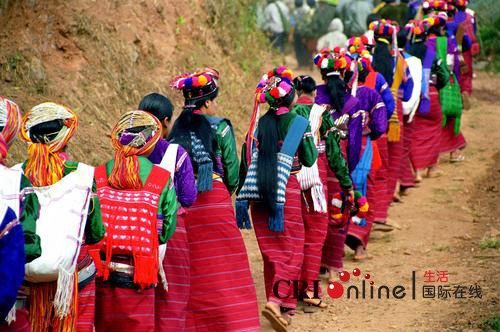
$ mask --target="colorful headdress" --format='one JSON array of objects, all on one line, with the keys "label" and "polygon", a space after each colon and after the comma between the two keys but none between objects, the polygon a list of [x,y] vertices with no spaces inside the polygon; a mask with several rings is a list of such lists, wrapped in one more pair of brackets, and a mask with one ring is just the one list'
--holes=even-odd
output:
[{"label": "colorful headdress", "polygon": [[293,72],[282,65],[273,69],[263,76],[257,86],[256,91],[256,100],[260,103],[268,103],[272,106],[278,104],[285,97],[291,93],[294,89],[292,78]]},{"label": "colorful headdress", "polygon": [[[34,186],[45,186],[54,184],[62,178],[64,174],[64,162],[59,155],[59,151],[63,149],[73,135],[78,125],[78,120],[76,114],[70,109],[62,105],[50,102],[37,105],[24,115],[21,128],[21,138],[28,143],[28,159],[24,172]],[[49,122],[57,120],[61,122],[61,126],[59,130],[50,134],[42,135],[35,140],[32,139],[32,131],[37,126]]]},{"label": "colorful headdress", "polygon": [[21,123],[21,117],[20,110],[17,104],[10,100],[0,96],[0,161],[6,158],[9,145],[15,137],[19,131]]},{"label": "colorful headdress", "polygon": [[343,192],[339,192],[334,195],[331,202],[332,206],[331,214],[332,220],[337,226],[345,226],[349,221],[352,217],[352,222],[361,226],[365,226],[366,222],[363,223],[362,219],[366,218],[367,214],[369,210],[369,206],[366,197],[362,196],[361,192],[355,191],[354,199],[351,198],[347,198]]},{"label": "colorful headdress", "polygon": [[256,135],[258,120],[260,116],[260,104],[267,103],[272,107],[278,106],[282,100],[290,94],[295,92],[293,81],[293,72],[285,66],[279,66],[270,71],[262,76],[256,88],[255,95],[254,107],[246,139],[246,159],[249,166],[251,158],[251,155],[256,143]]},{"label": "colorful headdress", "polygon": [[359,56],[365,49],[366,51],[365,45],[363,42],[363,38],[361,37],[352,37],[350,38],[349,38],[346,44],[347,50],[350,54],[352,56]]},{"label": "colorful headdress", "polygon": [[406,24],[405,29],[407,32],[408,36],[412,43],[424,41],[430,29],[434,24],[434,18],[428,18],[423,20],[413,20]]},{"label": "colorful headdress", "polygon": [[198,71],[177,76],[171,83],[170,86],[175,89],[182,90],[184,97],[188,102],[192,102],[208,96],[214,93],[218,90],[218,86],[219,72],[211,68],[205,68]]},{"label": "colorful headdress", "polygon": [[113,168],[108,180],[110,185],[118,189],[140,189],[143,185],[139,176],[139,165],[138,156],[149,154],[152,150],[160,138],[161,134],[161,123],[157,118],[146,112],[137,110],[128,112],[122,115],[112,131],[111,138],[113,146],[115,150],[115,160]]},{"label": "colorful headdress", "polygon": [[398,32],[399,28],[397,24],[397,22],[393,22],[389,20],[383,19],[380,20],[371,22],[369,26],[369,29],[373,31],[376,39],[380,38],[380,37],[384,38],[392,37]]},{"label": "colorful headdress", "polygon": [[335,48],[333,52],[329,51],[322,50],[315,56],[313,60],[315,65],[321,70],[322,74],[327,76],[336,75],[340,75],[343,71],[349,67],[348,57],[346,56],[341,48]]},{"label": "colorful headdress", "polygon": [[454,5],[457,7],[467,7],[468,5],[468,1],[466,0],[455,0]]},{"label": "colorful headdress", "polygon": [[424,12],[428,12],[432,10],[437,11],[446,11],[447,9],[447,4],[445,1],[439,0],[434,0],[430,1],[425,1],[422,3],[422,7],[424,11]]}]

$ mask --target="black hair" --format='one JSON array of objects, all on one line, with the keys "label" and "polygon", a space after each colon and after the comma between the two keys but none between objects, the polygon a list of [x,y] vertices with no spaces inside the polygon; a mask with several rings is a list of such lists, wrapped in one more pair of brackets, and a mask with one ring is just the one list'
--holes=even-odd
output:
[{"label": "black hair", "polygon": [[64,125],[64,121],[61,119],[57,119],[37,124],[30,128],[29,133],[30,138],[32,142],[45,144],[51,142],[58,134]]},{"label": "black hair", "polygon": [[315,8],[316,6],[316,1],[314,0],[306,0],[307,4],[310,8]]},{"label": "black hair", "polygon": [[370,72],[368,69],[367,70],[363,70],[358,72],[358,81],[364,83],[365,83],[367,77]]},{"label": "black hair", "polygon": [[257,185],[264,202],[271,212],[274,212],[276,207],[277,171],[277,161],[278,145],[280,138],[278,124],[278,116],[276,113],[276,108],[281,106],[290,107],[295,97],[295,88],[293,91],[279,101],[276,105],[272,105],[265,115],[260,118],[258,124],[258,132],[257,136],[259,149],[258,152],[257,169],[262,171],[257,171]]},{"label": "black hair", "polygon": [[[213,100],[218,96],[218,88],[211,93],[203,97],[190,100],[185,100],[185,105],[183,110],[175,122],[168,138],[169,141],[179,144],[192,156],[191,133],[192,132],[201,140],[207,153],[209,153],[213,162],[215,162],[215,153],[216,139],[215,134],[208,119],[202,114],[197,114],[193,112],[199,109],[204,105],[206,101]],[[196,171],[198,165],[193,165]]]},{"label": "black hair", "polygon": [[303,6],[304,2],[303,0],[295,0],[295,8],[299,8]]},{"label": "black hair", "polygon": [[418,42],[414,42],[410,44],[407,50],[408,53],[418,58],[423,62],[425,57],[426,51],[426,46],[424,41],[423,40]]},{"label": "black hair", "polygon": [[387,43],[377,40],[373,56],[373,66],[374,70],[382,74],[388,83],[388,84],[392,83],[393,79],[393,59],[389,49],[389,45]]},{"label": "black hair", "polygon": [[368,15],[366,19],[366,24],[367,28],[368,28],[371,22],[380,20],[381,19],[381,15],[377,13],[372,13]]},{"label": "black hair", "polygon": [[340,75],[329,75],[324,74],[323,77],[326,83],[327,90],[333,107],[337,111],[341,111],[343,108],[345,100],[346,84],[344,80],[342,79]]},{"label": "black hair", "polygon": [[151,93],[143,97],[139,104],[138,109],[145,111],[153,115],[157,118],[162,122],[166,119],[170,121],[172,117],[174,108],[170,100],[166,96],[156,93]]},{"label": "black hair", "polygon": [[405,29],[401,29],[397,34],[397,38],[398,48],[403,49],[405,49],[407,44],[408,39],[407,38],[407,33]]},{"label": "black hair", "polygon": [[313,93],[316,89],[316,84],[315,80],[311,77],[306,75],[302,75],[295,78],[294,77],[293,83],[296,90],[299,94],[304,93],[309,94]]}]

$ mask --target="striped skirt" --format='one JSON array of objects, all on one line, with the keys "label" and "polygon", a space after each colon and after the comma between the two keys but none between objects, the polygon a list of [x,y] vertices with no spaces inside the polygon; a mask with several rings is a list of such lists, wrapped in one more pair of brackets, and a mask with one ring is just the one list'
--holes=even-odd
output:
[{"label": "striped skirt", "polygon": [[198,194],[197,200],[193,206],[187,209],[188,213],[185,223],[188,237],[191,265],[190,264],[191,286],[186,324],[188,331],[254,331],[259,330],[259,319],[256,292],[248,261],[246,249],[240,232],[237,227],[231,197],[223,183],[218,181],[213,181],[213,191]]},{"label": "striped skirt", "polygon": [[470,95],[472,94],[473,69],[473,58],[472,54],[470,50],[463,52],[464,61],[467,66],[467,71],[460,74],[459,80],[459,84],[461,89],[461,92]]},{"label": "striped skirt", "polygon": [[96,282],[96,313],[95,332],[119,332],[124,331],[145,332],[154,331],[155,327],[155,288],[142,291],[132,289],[116,287],[110,283],[98,279]]},{"label": "striped skirt", "polygon": [[[369,200],[369,214],[367,220],[368,224],[374,221],[385,221],[387,218],[389,205],[387,202],[387,190],[389,162],[389,157],[387,137],[385,134],[376,140],[381,160],[380,168],[375,172],[370,172],[368,180],[368,191],[367,196],[374,197]],[[366,238],[367,243],[367,236],[363,234],[362,238]],[[371,228],[371,224],[366,227]]]},{"label": "striped skirt", "polygon": [[447,123],[445,127],[441,128],[440,133],[441,134],[440,139],[440,153],[445,154],[443,153],[448,153],[465,148],[466,144],[465,138],[461,132],[456,136],[454,132],[454,127],[455,119],[450,119]]},{"label": "striped skirt", "polygon": [[[302,217],[301,204],[301,190],[297,179],[294,174],[289,177],[286,193],[286,200],[284,214],[284,232],[273,232],[268,229],[268,212],[266,207],[261,203],[252,203],[251,207],[251,211],[254,229],[260,250],[263,258],[264,266],[264,276],[266,295],[267,300],[277,304],[282,307],[294,310],[296,307],[297,299],[293,297],[293,285],[287,281],[300,279],[302,265],[304,254],[304,225]],[[277,295],[273,290],[274,285],[277,289]],[[279,282],[283,280],[287,282]]]},{"label": "striped skirt", "polygon": [[401,177],[402,164],[404,152],[404,129],[403,120],[402,105],[401,100],[398,99],[397,104],[397,108],[398,116],[400,124],[400,140],[396,142],[388,142],[388,167],[387,190],[384,202],[383,208],[388,211],[389,207],[393,200],[399,178]]},{"label": "striped skirt", "polygon": [[415,186],[415,175],[411,161],[410,156],[412,140],[412,136],[413,134],[411,128],[411,123],[407,123],[407,116],[405,116],[404,121],[404,126],[403,149],[403,153],[401,161],[401,167],[399,180],[401,185],[407,187],[411,187]]},{"label": "striped skirt", "polygon": [[[313,281],[317,280],[322,258],[322,250],[326,237],[328,225],[328,213],[320,213],[312,211],[312,204],[309,191],[303,192],[302,216],[304,224],[304,230],[305,234],[304,241],[304,258],[302,268],[301,279],[307,282],[308,286],[308,290],[313,290]],[[317,160],[320,178],[324,186],[325,197],[328,198],[327,181],[328,177],[327,174],[328,162],[326,157],[326,153],[320,153]]]},{"label": "striped skirt", "polygon": [[438,91],[434,86],[430,86],[429,90],[430,100],[430,109],[429,113],[424,115],[417,113],[409,127],[409,134],[411,137],[410,158],[414,170],[422,170],[436,165],[439,158],[441,137],[442,115]]},{"label": "striped skirt", "polygon": [[[383,186],[377,186],[376,178],[384,165],[380,165],[380,168],[376,170],[372,168],[368,174],[367,191],[366,196],[369,206],[369,211],[366,220],[366,226],[360,226],[352,223],[348,224],[346,244],[352,249],[355,250],[360,243],[365,249],[367,246],[372,226],[375,219],[375,213],[380,206],[381,199],[385,192]],[[380,145],[384,145],[387,146],[385,136],[384,134],[384,139],[380,138],[375,141],[376,143],[380,154]],[[364,149],[366,145],[366,137],[363,137],[362,153],[364,153]],[[381,157],[382,164],[384,162],[382,156]],[[378,143],[382,139],[381,144]]]},{"label": "striped skirt", "polygon": [[190,291],[190,258],[188,240],[185,225],[185,214],[177,213],[177,223],[175,232],[167,244],[167,250],[163,265],[168,282],[168,293],[160,286],[156,287],[155,292],[155,331],[172,331],[181,332],[185,330],[186,324],[186,316]]}]

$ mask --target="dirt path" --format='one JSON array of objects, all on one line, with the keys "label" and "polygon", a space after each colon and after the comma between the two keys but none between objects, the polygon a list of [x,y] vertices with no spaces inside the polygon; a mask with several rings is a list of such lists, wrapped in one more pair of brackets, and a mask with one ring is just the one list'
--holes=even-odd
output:
[{"label": "dirt path", "polygon": [[[445,175],[439,178],[426,180],[399,204],[392,205],[389,218],[400,225],[402,229],[389,233],[373,233],[368,249],[373,259],[361,263],[353,262],[351,252],[346,247],[345,270],[350,271],[357,267],[370,274],[375,286],[383,284],[392,288],[402,284],[407,290],[406,298],[397,300],[391,295],[390,299],[333,299],[325,297],[329,306],[328,310],[306,315],[299,310],[290,331],[329,331],[352,330],[382,331],[389,330],[403,331],[452,330],[466,330],[478,328],[480,323],[493,316],[500,317],[499,293],[497,275],[500,271],[500,251],[498,247],[498,232],[500,228],[500,143],[500,101],[500,78],[480,73],[474,83],[476,91],[473,109],[465,113],[462,128],[468,142],[466,161],[460,164],[450,164],[444,156],[440,162]],[[482,290],[482,299],[422,299],[422,288],[426,270],[448,271],[448,283],[436,283],[427,285],[467,286],[478,283]],[[253,232],[245,232],[245,239],[261,305],[265,302],[262,260]],[[496,248],[480,249],[487,237],[496,237]],[[416,271],[416,300],[411,299],[412,271]],[[262,322],[262,331],[273,331],[264,318]],[[359,286],[361,281],[354,278],[350,284]]]}]

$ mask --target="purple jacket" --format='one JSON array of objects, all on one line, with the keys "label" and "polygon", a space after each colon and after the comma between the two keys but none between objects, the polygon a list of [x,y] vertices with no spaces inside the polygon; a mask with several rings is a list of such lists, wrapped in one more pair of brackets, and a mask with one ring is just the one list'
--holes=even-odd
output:
[{"label": "purple jacket", "polygon": [[[363,112],[359,104],[358,98],[351,96],[351,94],[346,92],[343,109],[339,112],[334,110],[331,114],[334,120],[336,120],[345,114],[349,114],[348,133],[348,138],[347,155],[348,165],[351,172],[354,170],[360,158],[362,144],[363,122]],[[326,85],[318,85],[315,103],[322,105],[323,104],[331,105],[331,101],[327,89]]]},{"label": "purple jacket", "polygon": [[[189,207],[195,202],[197,195],[197,191],[193,169],[190,157],[188,154],[177,171],[176,171],[174,179],[174,184],[178,200],[182,207]],[[160,164],[163,157],[170,143],[164,139],[160,139],[156,145],[153,151],[148,158],[153,164]],[[176,160],[178,161],[186,152],[183,147],[179,145]]]},{"label": "purple jacket", "polygon": [[357,88],[356,96],[359,100],[360,109],[364,110],[370,115],[363,127],[363,132],[365,135],[369,133],[371,138],[375,140],[387,131],[388,123],[387,112],[386,107],[379,93],[373,89],[365,86],[361,86]]}]

